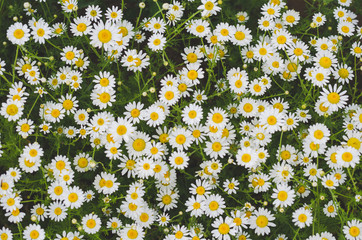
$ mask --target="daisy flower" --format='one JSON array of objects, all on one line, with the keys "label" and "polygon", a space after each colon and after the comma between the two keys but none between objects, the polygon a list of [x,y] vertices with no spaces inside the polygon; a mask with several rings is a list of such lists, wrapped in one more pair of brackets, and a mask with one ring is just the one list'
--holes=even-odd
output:
[{"label": "daisy flower", "polygon": [[172,152],[170,156],[169,157],[170,164],[173,168],[178,169],[185,169],[188,165],[190,160],[186,153],[180,150]]},{"label": "daisy flower", "polygon": [[88,35],[92,29],[91,24],[91,20],[88,18],[84,16],[80,16],[80,17],[73,18],[74,23],[71,23],[70,28],[70,30],[74,36],[79,36]]},{"label": "daisy flower", "polygon": [[41,227],[40,225],[36,224],[31,224],[27,226],[26,226],[23,232],[23,237],[27,240],[44,240],[45,238],[45,232]]},{"label": "daisy flower", "polygon": [[359,151],[354,148],[350,146],[346,146],[348,147],[342,147],[337,151],[335,156],[337,161],[337,163],[340,167],[344,167],[346,168],[350,167],[354,168],[360,161],[359,157],[360,155]]},{"label": "daisy flower", "polygon": [[209,217],[214,218],[219,216],[223,214],[224,210],[225,206],[226,207],[224,199],[219,195],[217,194],[212,194],[205,199],[205,215]]},{"label": "daisy flower", "polygon": [[223,183],[224,191],[227,192],[229,194],[235,194],[236,192],[239,188],[238,189],[239,182],[234,178],[230,179],[232,180],[226,179],[227,180]]},{"label": "daisy flower", "polygon": [[23,110],[23,105],[20,101],[16,100],[9,99],[5,102],[2,102],[1,111],[0,109],[0,114],[9,121],[16,121],[22,116]]},{"label": "daisy flower", "polygon": [[211,231],[212,236],[217,239],[224,240],[229,240],[231,239],[230,236],[235,236],[235,235],[237,232],[235,228],[234,228],[236,224],[234,223],[232,218],[228,217],[227,216],[224,220],[220,215],[220,217],[214,220],[212,224],[212,227],[215,228],[215,229]]},{"label": "daisy flower", "polygon": [[21,137],[26,138],[34,132],[35,125],[34,127],[33,123],[35,123],[30,119],[20,119],[22,120],[18,120],[18,125],[16,126],[16,130]]},{"label": "daisy flower", "polygon": [[188,198],[188,199],[185,203],[186,208],[187,206],[186,212],[190,212],[190,214],[191,216],[200,217],[204,214],[205,208],[205,202],[203,198],[198,198],[194,196],[192,196]]},{"label": "daisy flower", "polygon": [[343,232],[347,240],[356,240],[361,239],[362,235],[362,223],[360,220],[356,219],[351,219],[353,220],[348,221],[344,227],[343,225]]},{"label": "daisy flower", "polygon": [[213,159],[222,158],[228,153],[229,145],[224,138],[210,138],[210,141],[206,142],[206,147],[204,150],[207,156],[209,156]]},{"label": "daisy flower", "polygon": [[49,26],[49,24],[44,21],[38,21],[34,27],[33,28],[31,33],[33,37],[35,42],[39,42],[40,44],[44,44],[47,39],[51,38],[51,29]]},{"label": "daisy flower", "polygon": [[165,46],[166,42],[166,38],[161,34],[157,33],[158,34],[153,34],[148,40],[148,47],[153,51],[158,51],[162,50]]},{"label": "daisy flower", "polygon": [[294,10],[288,10],[282,14],[282,19],[284,23],[285,24],[289,26],[293,26],[297,24],[298,24],[299,20],[300,20],[300,16],[299,12],[298,12]]},{"label": "daisy flower", "polygon": [[102,11],[98,5],[91,5],[87,7],[85,11],[87,12],[85,13],[87,18],[92,21],[97,22],[102,16]]},{"label": "daisy flower", "polygon": [[126,223],[125,227],[118,231],[118,235],[124,240],[141,240],[143,239],[145,234],[142,227],[136,224],[131,224],[133,225],[127,224]]},{"label": "daisy flower", "polygon": [[237,13],[236,16],[237,19],[239,23],[245,23],[249,20],[249,16],[247,12],[241,11]]},{"label": "daisy flower", "polygon": [[159,201],[157,205],[165,211],[167,211],[177,207],[177,203],[176,205],[177,200],[179,197],[179,195],[177,191],[165,190],[161,189],[157,196],[156,200]]},{"label": "daisy flower", "polygon": [[163,86],[159,92],[159,99],[166,104],[170,106],[171,106],[177,103],[180,97],[180,95],[177,87],[175,86]]},{"label": "daisy flower", "polygon": [[48,209],[48,215],[50,219],[54,221],[59,222],[63,221],[67,216],[67,208],[63,203],[62,201],[55,201],[49,204],[47,211]]},{"label": "daisy flower", "polygon": [[151,106],[143,111],[141,117],[144,121],[147,121],[147,125],[152,126],[150,127],[155,127],[160,125],[163,124],[166,118],[166,116],[163,110],[159,107],[155,105],[151,105]]},{"label": "daisy flower", "polygon": [[276,225],[272,222],[275,218],[271,213],[270,211],[264,208],[258,208],[260,209],[254,211],[252,216],[250,218],[250,226],[248,226],[252,229],[255,229],[255,233],[259,236],[260,235],[265,236],[263,235],[268,235],[270,232],[270,227],[275,227]]},{"label": "daisy flower", "polygon": [[201,0],[201,2],[202,4],[196,9],[202,11],[201,13],[202,17],[209,17],[213,15],[215,15],[222,9],[218,6],[217,5],[217,1],[215,0]]},{"label": "daisy flower", "polygon": [[107,21],[113,22],[113,23],[117,22],[121,20],[123,16],[122,10],[120,8],[119,10],[117,6],[112,6],[111,8],[107,8],[105,15],[107,19]]},{"label": "daisy flower", "polygon": [[323,209],[324,214],[329,217],[334,217],[338,215],[338,209],[337,205],[332,201],[334,200],[329,201],[327,204],[326,203]]},{"label": "daisy flower", "polygon": [[30,36],[30,31],[27,25],[19,22],[16,22],[9,27],[7,31],[7,37],[10,42],[14,44],[21,45],[23,45],[29,40]]},{"label": "daisy flower", "polygon": [[328,108],[332,111],[336,111],[339,109],[344,107],[347,103],[348,99],[348,95],[346,95],[347,91],[346,90],[342,90],[342,86],[339,86],[335,84],[336,85],[328,85],[328,87],[324,88],[322,93],[321,91],[320,100],[324,102],[324,106]]},{"label": "daisy flower", "polygon": [[82,217],[82,219],[81,224],[82,222],[82,226],[85,232],[89,234],[94,234],[98,232],[100,230],[101,226],[101,219],[95,214],[88,214]]},{"label": "daisy flower", "polygon": [[169,141],[170,145],[174,148],[176,148],[179,150],[187,150],[190,146],[192,143],[191,135],[192,133],[190,131],[183,128],[177,128],[171,132]]},{"label": "daisy flower", "polygon": [[274,198],[273,205],[275,205],[277,207],[286,207],[291,206],[294,202],[295,195],[294,190],[291,189],[288,185],[284,184],[277,184],[276,188],[273,189],[274,192],[271,196],[271,198]]},{"label": "daisy flower", "polygon": [[293,218],[292,220],[296,226],[300,228],[304,228],[311,225],[313,221],[312,211],[306,209],[303,207],[301,207],[293,212],[292,217]]},{"label": "daisy flower", "polygon": [[96,23],[90,33],[90,40],[91,40],[90,44],[98,48],[102,48],[102,47],[107,51],[116,46],[117,42],[117,41],[121,41],[121,37],[123,37],[118,32],[117,26],[109,22],[104,23],[103,21],[99,21],[97,25]]}]

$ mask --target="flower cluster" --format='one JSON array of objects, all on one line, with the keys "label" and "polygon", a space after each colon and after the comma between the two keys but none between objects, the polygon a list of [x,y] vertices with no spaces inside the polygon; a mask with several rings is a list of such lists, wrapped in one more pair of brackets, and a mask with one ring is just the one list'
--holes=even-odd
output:
[{"label": "flower cluster", "polygon": [[[15,59],[0,61],[1,95],[0,120],[1,124],[0,167],[7,170],[0,175],[0,204],[6,224],[0,230],[0,239],[17,239],[18,235],[27,240],[109,238],[123,240],[133,239],[198,240],[258,239],[265,235],[269,239],[362,239],[362,223],[360,219],[362,134],[361,86],[358,80],[362,58],[362,31],[350,0],[336,0],[326,6],[315,1],[321,11],[304,18],[300,12],[289,8],[282,0],[271,0],[262,4],[254,22],[246,11],[234,12],[230,18],[224,16],[227,4],[217,0],[174,1],[160,5],[157,0],[147,3],[159,9],[145,16],[147,4],[139,3],[139,15],[128,18],[123,1],[121,6],[106,6],[90,5],[80,10],[77,0],[57,1],[64,19],[41,14],[35,6],[50,11],[46,0],[34,4],[24,3],[24,12],[29,16],[9,26],[6,33],[7,40],[15,52]],[[325,6],[334,10],[322,14]]]}]

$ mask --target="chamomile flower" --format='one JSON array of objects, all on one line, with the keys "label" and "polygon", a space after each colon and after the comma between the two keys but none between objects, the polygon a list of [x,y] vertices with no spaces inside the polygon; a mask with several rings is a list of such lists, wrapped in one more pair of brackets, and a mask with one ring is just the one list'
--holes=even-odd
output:
[{"label": "chamomile flower", "polygon": [[219,128],[223,128],[226,124],[228,122],[228,118],[227,113],[223,109],[216,107],[215,107],[208,113],[207,120],[208,125]]},{"label": "chamomile flower", "polygon": [[236,157],[237,164],[238,164],[247,168],[250,169],[256,166],[258,161],[257,153],[256,152],[253,148],[247,147],[243,147],[239,150],[238,151]]},{"label": "chamomile flower", "polygon": [[224,210],[225,206],[226,207],[224,199],[219,195],[217,194],[212,194],[205,199],[205,215],[209,217],[214,218],[219,216],[223,214]]},{"label": "chamomile flower", "polygon": [[342,108],[346,105],[348,100],[348,96],[346,94],[346,90],[342,90],[342,86],[334,85],[328,85],[328,88],[323,88],[323,92],[321,92],[321,94],[320,99],[324,102],[324,106],[328,108],[332,111],[336,111],[341,108]]},{"label": "chamomile flower", "polygon": [[165,211],[167,211],[177,207],[177,206],[176,202],[179,197],[179,195],[177,191],[165,190],[161,189],[157,196],[156,200],[160,202],[157,205]]},{"label": "chamomile flower", "polygon": [[277,207],[286,207],[291,206],[294,202],[295,195],[294,190],[291,189],[288,185],[284,184],[278,184],[276,188],[273,189],[274,193],[271,196],[271,198],[274,198],[273,205]]},{"label": "chamomile flower", "polygon": [[95,214],[88,214],[82,217],[82,226],[85,232],[89,234],[94,234],[98,232],[100,230],[101,226],[101,221],[99,217]]},{"label": "chamomile flower", "polygon": [[15,121],[19,119],[22,115],[23,111],[23,105],[20,101],[16,100],[9,99],[5,102],[3,102],[1,107],[0,114],[9,121]]},{"label": "chamomile flower", "polygon": [[93,105],[97,106],[101,109],[104,109],[110,106],[112,106],[112,103],[116,101],[115,94],[115,90],[111,89],[103,90],[105,89],[93,89],[93,90],[91,94],[91,98]]},{"label": "chamomile flower", "polygon": [[121,41],[121,36],[118,32],[117,26],[109,22],[104,23],[103,21],[99,21],[97,25],[96,23],[90,33],[90,40],[91,40],[90,44],[98,48],[102,48],[102,47],[107,51],[116,46],[117,42],[117,41]]},{"label": "chamomile flower", "polygon": [[194,196],[192,196],[188,198],[188,199],[185,203],[186,208],[187,206],[186,212],[190,212],[190,214],[191,216],[200,217],[204,214],[205,208],[205,202],[203,198],[198,198]]},{"label": "chamomile flower", "polygon": [[162,87],[159,93],[159,97],[161,101],[170,106],[171,106],[177,103],[180,97],[180,95],[177,87],[175,86],[166,86]]},{"label": "chamomile flower", "polygon": [[353,43],[350,49],[350,53],[354,56],[360,58],[361,58],[362,54],[362,47],[360,42],[357,41]]},{"label": "chamomile flower", "polygon": [[89,34],[92,29],[91,24],[91,20],[88,18],[84,16],[80,16],[73,19],[74,23],[71,23],[70,28],[70,30],[74,36],[81,36]]},{"label": "chamomile flower", "polygon": [[265,125],[266,125],[269,132],[272,133],[279,131],[284,124],[284,114],[279,112],[279,109],[271,108],[267,108],[260,116],[260,124]]},{"label": "chamomile flower", "polygon": [[249,20],[249,16],[247,12],[241,11],[237,13],[236,16],[237,19],[239,23],[245,23]]},{"label": "chamomile flower", "polygon": [[12,240],[13,238],[13,234],[9,228],[3,227],[0,230],[0,237],[3,239],[8,240]]},{"label": "chamomile flower", "polygon": [[235,194],[236,192],[239,188],[238,189],[239,182],[234,178],[230,179],[232,180],[226,179],[227,180],[223,183],[224,191],[227,192],[229,194]]},{"label": "chamomile flower", "polygon": [[36,224],[31,224],[27,226],[26,226],[23,232],[23,237],[27,240],[44,240],[45,238],[45,232],[41,227],[40,225]]},{"label": "chamomile flower", "polygon": [[84,192],[77,186],[72,186],[74,187],[69,187],[66,191],[63,199],[65,204],[71,208],[71,209],[76,208],[76,209],[81,207],[82,206],[85,199],[84,194]]},{"label": "chamomile flower", "polygon": [[118,235],[122,238],[120,239],[129,240],[142,240],[144,237],[145,233],[140,225],[136,224],[131,224],[133,225],[128,224],[126,226],[119,231],[118,230]]},{"label": "chamomile flower", "polygon": [[337,163],[340,167],[344,167],[346,168],[350,167],[354,168],[356,164],[358,164],[360,160],[359,158],[360,154],[359,151],[354,148],[350,146],[346,146],[348,147],[342,147],[337,151],[335,156],[337,161]]},{"label": "chamomile flower", "polygon": [[186,124],[191,125],[195,125],[200,123],[200,122],[203,118],[203,112],[202,108],[198,105],[194,103],[195,104],[191,104],[185,107],[182,112],[182,119]]},{"label": "chamomile flower", "polygon": [[30,38],[30,31],[27,25],[19,22],[16,22],[9,27],[7,31],[7,38],[11,43],[19,45],[24,45]]},{"label": "chamomile flower", "polygon": [[346,36],[349,37],[354,35],[353,33],[355,29],[355,25],[354,27],[353,23],[346,21],[339,21],[338,25],[337,26],[338,33],[342,35],[342,36]]},{"label": "chamomile flower", "polygon": [[149,21],[149,25],[148,30],[150,30],[152,33],[157,34],[157,33],[162,34],[164,33],[166,29],[166,25],[163,19],[158,17],[154,17]]},{"label": "chamomile flower", "polygon": [[46,40],[51,38],[51,29],[49,26],[49,24],[44,21],[38,21],[34,27],[33,26],[32,31],[31,33],[33,37],[35,42],[39,42],[40,44],[44,44]]},{"label": "chamomile flower", "polygon": [[188,166],[190,158],[189,157],[185,152],[179,150],[177,151],[172,152],[169,158],[170,164],[173,167],[177,169],[184,169]]},{"label": "chamomile flower", "polygon": [[336,68],[334,69],[332,73],[335,79],[337,79],[339,83],[343,84],[347,83],[353,79],[354,75],[354,74],[351,67],[346,64],[338,64]]},{"label": "chamomile flower", "polygon": [[344,227],[343,225],[343,232],[347,240],[357,240],[361,239],[362,235],[362,223],[360,220],[356,219],[351,219],[353,220],[348,221]]},{"label": "chamomile flower", "polygon": [[102,11],[98,5],[91,5],[86,8],[86,17],[90,20],[96,22],[102,17]]},{"label": "chamomile flower", "polygon": [[18,125],[16,126],[16,130],[21,137],[26,138],[34,132],[35,125],[34,127],[33,123],[35,123],[30,119],[20,119],[22,120],[18,120]]},{"label": "chamomile flower", "polygon": [[272,222],[275,218],[271,213],[270,211],[264,208],[258,208],[260,209],[254,211],[252,216],[250,218],[250,226],[248,226],[252,229],[255,229],[255,233],[259,236],[260,235],[265,236],[263,235],[268,235],[270,232],[270,227],[275,227],[276,225]]},{"label": "chamomile flower", "polygon": [[233,236],[237,233],[236,229],[234,228],[235,224],[232,218],[228,217],[227,216],[224,220],[220,215],[220,217],[214,220],[212,224],[212,227],[215,228],[215,229],[211,231],[211,233],[213,237],[221,240],[231,240],[230,235]]},{"label": "chamomile flower", "polygon": [[148,47],[153,51],[158,51],[162,50],[165,46],[166,42],[166,38],[161,34],[157,33],[158,34],[153,34],[148,40]]},{"label": "chamomile flower", "polygon": [[304,228],[311,225],[313,221],[313,219],[312,212],[302,207],[293,212],[292,216],[293,218],[292,220],[295,225],[300,228]]},{"label": "chamomile flower", "polygon": [[155,127],[161,125],[165,121],[166,117],[165,113],[162,108],[159,107],[155,105],[151,105],[151,106],[143,111],[142,114],[141,118],[145,121],[147,121],[147,124],[152,127]]},{"label": "chamomile flower", "polygon": [[282,19],[284,23],[285,24],[289,26],[293,26],[297,24],[298,24],[299,20],[300,20],[300,16],[299,12],[298,12],[294,10],[288,10],[282,14]]},{"label": "chamomile flower", "polygon": [[173,148],[177,148],[179,150],[187,150],[190,146],[192,142],[191,136],[192,132],[183,128],[177,128],[171,132],[169,142],[170,144]]},{"label": "chamomile flower", "polygon": [[333,201],[334,200],[329,201],[328,203],[324,205],[323,211],[326,216],[330,217],[334,217],[338,215],[338,207]]},{"label": "chamomile flower", "polygon": [[47,207],[43,204],[36,204],[36,206],[35,204],[31,210],[31,214],[35,216],[36,216],[38,221],[44,221],[48,216],[48,211]]},{"label": "chamomile flower", "polygon": [[121,9],[120,9],[116,6],[112,6],[111,8],[107,8],[105,15],[108,21],[115,23],[121,20],[123,16],[123,13]]},{"label": "chamomile flower", "polygon": [[315,22],[317,27],[323,26],[325,24],[326,20],[326,16],[323,14],[319,12],[314,14],[312,20],[313,18],[313,22]]},{"label": "chamomile flower", "polygon": [[204,17],[209,17],[213,15],[215,15],[222,9],[217,5],[217,1],[215,0],[201,0],[201,4],[202,3],[197,9],[202,11],[201,14]]},{"label": "chamomile flower", "polygon": [[262,16],[262,17],[258,19],[258,28],[263,31],[267,31],[272,30],[275,26],[275,21],[272,19],[266,16]]}]

